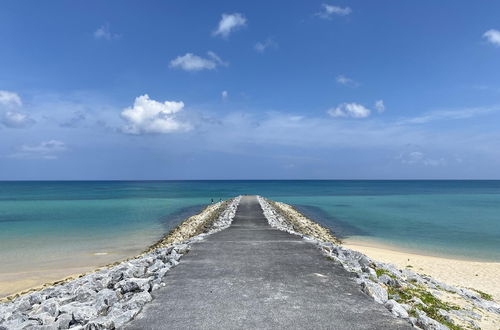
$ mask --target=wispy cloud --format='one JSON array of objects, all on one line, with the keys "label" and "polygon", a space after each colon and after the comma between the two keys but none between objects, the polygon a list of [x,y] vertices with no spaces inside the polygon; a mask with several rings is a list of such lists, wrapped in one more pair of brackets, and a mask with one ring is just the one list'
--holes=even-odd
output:
[{"label": "wispy cloud", "polygon": [[327,112],[330,116],[335,117],[344,117],[359,118],[357,119],[364,118],[370,116],[371,110],[367,108],[360,104],[354,103],[344,103],[334,108],[329,109]]},{"label": "wispy cloud", "polygon": [[228,99],[229,95],[228,91],[224,90],[223,90],[221,94],[221,97],[223,101],[226,101]]},{"label": "wispy cloud", "polygon": [[359,87],[360,84],[356,81],[344,75],[338,75],[336,78],[336,82],[339,84],[349,87],[354,87],[352,88]]},{"label": "wispy cloud", "polygon": [[385,107],[384,101],[382,100],[378,100],[376,101],[374,106],[376,110],[380,113],[384,112],[386,108]]},{"label": "wispy cloud", "polygon": [[409,165],[414,165],[435,166],[439,166],[447,164],[443,157],[439,158],[429,158],[424,152],[420,151],[411,151],[409,152],[404,152],[398,155],[397,159],[400,160],[401,163]]},{"label": "wispy cloud", "polygon": [[272,39],[271,38],[267,38],[265,41],[261,42],[257,42],[254,46],[254,48],[257,52],[262,54],[263,53],[267,50],[270,49],[276,49],[278,48],[278,44]]},{"label": "wispy cloud", "polygon": [[12,128],[25,128],[31,126],[35,123],[35,120],[31,118],[28,114],[15,111],[7,111],[3,116],[2,120],[0,121],[6,126]]},{"label": "wispy cloud", "polygon": [[60,127],[62,127],[73,128],[78,126],[86,120],[87,116],[85,112],[81,111],[74,111],[71,117],[63,121],[60,125]]},{"label": "wispy cloud", "polygon": [[495,29],[490,29],[483,34],[483,38],[484,38],[490,43],[497,47],[500,47],[500,31]]},{"label": "wispy cloud", "polygon": [[168,101],[162,102],[155,101],[146,94],[136,98],[133,106],[125,109],[121,112],[121,117],[127,121],[127,125],[123,128],[123,132],[136,135],[152,133],[161,134],[182,131],[186,131],[191,129],[191,125],[176,118],[176,114],[183,110],[184,106],[183,102]]},{"label": "wispy cloud", "polygon": [[111,40],[118,39],[122,36],[121,35],[111,32],[109,23],[106,23],[94,31],[94,38],[96,39]]},{"label": "wispy cloud", "polygon": [[322,5],[322,9],[320,12],[316,13],[317,16],[324,19],[331,19],[333,15],[340,16],[344,16],[349,15],[352,11],[350,7],[344,7],[344,8],[337,6],[327,4],[323,3]]},{"label": "wispy cloud", "polygon": [[57,140],[50,140],[48,141],[44,141],[36,145],[22,145],[16,153],[10,155],[8,156],[12,158],[31,159],[46,159],[50,160],[53,159],[57,159],[60,153],[67,150],[66,144],[61,141]]},{"label": "wispy cloud", "polygon": [[243,14],[239,13],[227,14],[223,13],[217,28],[213,31],[212,35],[221,37],[226,38],[233,32],[242,27],[246,26],[247,22],[246,18]]},{"label": "wispy cloud", "polygon": [[455,110],[442,110],[429,112],[419,116],[404,119],[399,121],[397,124],[403,125],[404,124],[423,124],[428,123],[433,121],[446,120],[453,120],[466,119],[478,116],[500,111],[500,106],[494,106],[492,107],[488,107],[470,108]]},{"label": "wispy cloud", "polygon": [[195,55],[191,53],[187,53],[183,56],[179,56],[170,62],[170,68],[176,68],[191,72],[205,70],[213,70],[220,66],[227,66],[227,63],[225,62],[213,52],[209,51],[206,58]]}]

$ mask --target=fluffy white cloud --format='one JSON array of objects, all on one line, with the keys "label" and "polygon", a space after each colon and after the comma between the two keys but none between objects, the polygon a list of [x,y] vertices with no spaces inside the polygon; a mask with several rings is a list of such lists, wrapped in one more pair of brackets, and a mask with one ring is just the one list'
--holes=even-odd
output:
[{"label": "fluffy white cloud", "polygon": [[267,49],[276,49],[278,48],[278,44],[273,40],[270,37],[263,42],[258,42],[254,45],[254,49],[258,52],[260,53],[264,53]]},{"label": "fluffy white cloud", "polygon": [[213,52],[209,51],[207,59],[187,52],[184,56],[179,56],[170,62],[170,68],[178,68],[187,71],[192,71],[211,70],[216,69],[219,65],[228,66],[225,62]]},{"label": "fluffy white cloud", "polygon": [[342,85],[350,87],[358,87],[359,85],[359,83],[352,79],[343,75],[338,75],[336,78],[336,82]]},{"label": "fluffy white cloud", "polygon": [[360,104],[354,103],[343,103],[336,107],[328,110],[327,112],[330,116],[335,117],[342,117],[361,118],[365,118],[369,116],[371,112],[371,110],[367,108]]},{"label": "fluffy white cloud", "polygon": [[13,107],[18,106],[22,106],[22,102],[21,99],[18,94],[13,92],[2,90],[0,90],[0,105],[4,106]]},{"label": "fluffy white cloud", "polygon": [[234,31],[246,25],[247,19],[242,14],[238,13],[232,14],[222,14],[222,17],[217,28],[213,33],[214,36],[220,36],[226,38]]},{"label": "fluffy white cloud", "polygon": [[384,112],[385,110],[385,105],[383,101],[384,100],[377,100],[375,103],[375,109],[380,113]]},{"label": "fluffy white cloud", "polygon": [[44,141],[36,145],[22,145],[17,153],[11,155],[9,156],[13,158],[36,159],[57,159],[60,153],[67,150],[66,146],[63,141],[55,140],[50,140],[48,141]]},{"label": "fluffy white cloud", "polygon": [[344,8],[336,6],[323,3],[322,6],[322,11],[318,12],[316,15],[322,18],[327,19],[331,19],[332,15],[344,16],[349,15],[352,11],[350,7],[346,7]]},{"label": "fluffy white cloud", "polygon": [[27,114],[22,113],[14,111],[7,111],[3,116],[2,120],[1,120],[4,125],[11,128],[22,128],[30,126],[35,123],[35,120],[34,120]]},{"label": "fluffy white cloud", "polygon": [[95,40],[96,39],[101,39],[108,40],[117,39],[121,36],[118,34],[112,33],[110,30],[109,24],[105,24],[98,28],[94,33]]},{"label": "fluffy white cloud", "polygon": [[500,47],[500,30],[490,29],[483,34],[483,38],[484,38],[490,43],[498,47]]},{"label": "fluffy white cloud", "polygon": [[128,123],[123,129],[124,133],[133,134],[156,133],[167,133],[190,130],[191,126],[189,123],[183,122],[176,118],[176,113],[180,112],[184,106],[183,102],[166,101],[162,103],[151,99],[146,94],[136,98],[133,107],[129,107],[123,110],[121,114],[122,116]]}]

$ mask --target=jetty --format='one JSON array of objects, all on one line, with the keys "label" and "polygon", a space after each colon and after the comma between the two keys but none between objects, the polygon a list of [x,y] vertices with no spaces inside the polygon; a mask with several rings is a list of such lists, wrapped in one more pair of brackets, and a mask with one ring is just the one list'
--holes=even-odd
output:
[{"label": "jetty", "polygon": [[410,323],[394,317],[389,310],[361,292],[353,274],[325,257],[316,246],[298,236],[270,227],[256,196],[246,196],[241,199],[232,223],[228,228],[213,234],[193,245],[189,252],[183,256],[181,263],[167,273],[163,280],[166,285],[152,293],[153,298],[125,329],[234,329],[238,328],[269,329],[411,329]]}]

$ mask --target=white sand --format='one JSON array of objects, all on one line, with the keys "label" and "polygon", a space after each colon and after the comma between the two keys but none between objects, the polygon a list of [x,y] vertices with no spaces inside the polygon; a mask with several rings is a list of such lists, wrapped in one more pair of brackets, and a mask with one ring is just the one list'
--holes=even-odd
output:
[{"label": "white sand", "polygon": [[410,265],[412,270],[418,273],[429,275],[437,280],[451,285],[477,289],[492,295],[497,302],[500,302],[500,263],[496,262],[487,262],[463,260],[424,255],[395,250],[393,246],[385,246],[381,244],[356,240],[345,240],[343,246],[363,253],[375,260],[393,264],[400,268],[404,268]]}]

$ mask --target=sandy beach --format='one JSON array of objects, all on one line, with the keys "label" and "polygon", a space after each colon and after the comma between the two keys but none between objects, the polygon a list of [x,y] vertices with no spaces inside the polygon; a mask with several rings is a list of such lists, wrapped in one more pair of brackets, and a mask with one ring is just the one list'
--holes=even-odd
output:
[{"label": "sandy beach", "polygon": [[61,258],[50,263],[35,262],[31,264],[29,268],[23,267],[12,271],[0,272],[0,300],[10,295],[41,287],[45,284],[63,280],[69,278],[74,278],[102,267],[134,256],[143,251],[144,247],[136,248],[132,248],[116,249],[111,252],[98,252],[91,254],[86,254],[65,258]]},{"label": "sandy beach", "polygon": [[345,239],[343,246],[361,252],[374,259],[382,262],[391,263],[400,268],[410,267],[414,271],[421,274],[429,275],[438,280],[452,285],[477,289],[492,295],[497,302],[500,301],[500,287],[497,282],[500,277],[500,263],[496,262],[487,262],[447,258],[406,252],[397,249],[392,246],[352,239]]}]

